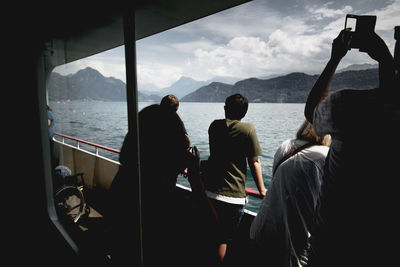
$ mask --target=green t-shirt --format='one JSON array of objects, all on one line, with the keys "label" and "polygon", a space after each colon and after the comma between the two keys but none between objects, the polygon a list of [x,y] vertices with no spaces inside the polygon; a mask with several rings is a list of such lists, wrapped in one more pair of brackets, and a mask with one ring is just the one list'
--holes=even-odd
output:
[{"label": "green t-shirt", "polygon": [[217,194],[239,198],[246,197],[245,187],[247,168],[247,158],[261,155],[262,151],[260,147],[254,126],[250,123],[227,119],[213,121],[208,129],[209,136],[210,156],[209,163],[212,167],[205,178],[205,183],[206,189]]}]

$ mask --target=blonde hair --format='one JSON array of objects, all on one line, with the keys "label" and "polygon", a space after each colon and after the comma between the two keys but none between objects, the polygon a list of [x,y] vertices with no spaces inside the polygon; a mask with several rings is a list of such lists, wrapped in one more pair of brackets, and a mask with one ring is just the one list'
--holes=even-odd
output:
[{"label": "blonde hair", "polygon": [[318,145],[321,145],[330,146],[331,142],[331,137],[330,135],[326,135],[322,137],[317,136],[317,135],[314,130],[312,124],[306,120],[305,120],[297,131],[296,136],[297,139],[303,140],[314,143]]}]

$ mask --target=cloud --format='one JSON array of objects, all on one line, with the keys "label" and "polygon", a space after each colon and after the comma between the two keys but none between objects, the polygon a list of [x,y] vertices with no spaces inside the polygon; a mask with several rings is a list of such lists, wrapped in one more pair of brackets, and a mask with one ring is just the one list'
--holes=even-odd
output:
[{"label": "cloud", "polygon": [[113,77],[121,80],[125,82],[126,78],[125,65],[124,51],[124,47],[122,46],[115,48],[89,57],[56,67],[54,71],[64,75],[75,73],[81,69],[88,67],[93,68],[97,70],[106,77]]},{"label": "cloud", "polygon": [[[198,80],[206,80],[216,76],[223,76],[241,78],[267,76],[271,74],[281,74],[296,71],[312,73],[318,72],[324,59],[329,55],[330,45],[334,36],[338,32],[328,34],[323,32],[325,23],[320,26],[315,17],[310,24],[310,14],[296,14],[296,9],[288,15],[269,7],[267,2],[254,1],[258,3],[246,4],[170,30],[169,33],[182,40],[181,36],[190,36],[190,42],[180,42],[162,43],[163,47],[167,46],[171,49],[169,54],[174,54],[178,58],[185,54],[185,60],[174,59],[172,64],[183,65],[179,70],[179,75],[191,77]],[[329,3],[318,7],[309,8],[312,16],[327,17],[331,20],[350,10],[350,6],[344,9],[333,9]],[[165,66],[172,63],[164,62]]]},{"label": "cloud", "polygon": [[234,38],[227,44],[211,50],[197,49],[195,53],[195,61],[190,63],[200,69],[204,69],[211,76],[219,76],[238,77],[242,78],[264,76],[285,72],[289,70],[307,70],[303,68],[304,62],[301,62],[311,53],[320,49],[318,46],[310,45],[297,45],[298,41],[294,40],[282,31],[276,30],[270,37],[268,41],[263,40],[258,37],[238,37]]},{"label": "cloud", "polygon": [[205,36],[211,38],[218,44],[225,42],[225,43],[235,37],[242,36],[264,36],[269,34],[272,30],[282,26],[280,18],[282,14],[270,7],[266,1],[252,1],[209,16],[203,19],[186,24],[171,30],[171,32],[175,32],[187,34],[193,36]]},{"label": "cloud", "polygon": [[[312,74],[320,73],[328,60],[330,55],[332,41],[344,26],[344,18],[346,14],[353,12],[362,15],[350,5],[338,4],[330,2],[321,5],[316,5],[305,8],[309,13],[300,15],[292,13],[286,16],[278,15],[273,12],[269,12],[269,20],[274,20],[273,25],[280,25],[273,29],[263,30],[258,26],[259,32],[250,31],[251,34],[231,38],[225,43],[211,48],[196,48],[194,58],[190,62],[190,67],[185,70],[203,70],[203,76],[212,75],[247,78],[248,77],[263,77],[273,74],[282,74],[290,72],[304,72]],[[364,14],[374,14],[378,16],[376,30],[387,43],[390,49],[394,46],[393,35],[393,27],[400,10],[400,0],[396,0],[385,6],[373,10],[369,10]],[[341,65],[346,66],[351,64],[374,63],[366,54],[354,49],[344,57]],[[218,27],[222,30],[227,27]]]},{"label": "cloud", "polygon": [[196,59],[191,64],[196,66],[197,68],[206,70],[207,74],[213,76],[242,77],[249,73],[244,73],[253,66],[258,69],[263,68],[264,63],[262,61],[268,51],[266,48],[266,43],[261,40],[257,37],[235,37],[225,45],[219,46],[213,49],[197,49],[194,54]]},{"label": "cloud", "polygon": [[[393,28],[397,23],[400,10],[400,0],[394,0],[386,2],[374,1],[348,1],[342,0],[331,2],[312,0],[303,2],[287,0],[273,2],[256,0],[161,33],[141,40],[137,42],[137,67],[139,84],[153,84],[161,88],[168,86],[183,76],[188,76],[198,80],[207,80],[219,75],[238,78],[263,77],[273,74],[282,74],[292,72],[320,73],[329,58],[332,41],[343,27],[345,14],[352,13],[363,15],[370,14],[378,16],[376,27],[376,31],[385,40],[392,52],[394,47]],[[63,71],[71,73],[88,66],[98,69],[104,76],[113,76],[125,81],[125,67],[123,47],[69,64]],[[343,60],[342,66],[358,63],[372,63],[365,53],[351,50]]]},{"label": "cloud", "polygon": [[374,15],[377,15],[377,19],[376,30],[389,30],[393,31],[394,27],[395,26],[400,25],[400,0],[395,0],[389,5],[385,7],[379,9],[374,12]]},{"label": "cloud", "polygon": [[312,72],[322,63],[317,59],[321,58],[320,54],[328,50],[324,41],[325,36],[320,36],[315,30],[307,25],[303,21],[290,17],[282,17],[281,20],[287,23],[282,23],[283,27],[276,29],[264,38],[257,36],[246,36],[234,37],[225,44],[209,48],[211,49],[201,48],[196,49],[194,55],[194,60],[190,61],[190,70],[201,69],[207,72],[207,75],[214,76],[240,77],[241,78],[267,76],[271,74],[280,74],[293,71]]},{"label": "cloud", "polygon": [[168,87],[170,85],[181,77],[183,72],[182,68],[164,64],[156,62],[148,62],[146,63],[138,63],[137,68],[138,76],[137,74],[138,83],[144,85],[149,84],[153,84],[160,88]]},{"label": "cloud", "polygon": [[321,6],[322,7],[316,6],[308,7],[308,11],[312,14],[313,18],[317,20],[321,20],[325,18],[334,18],[343,17],[347,14],[352,12],[353,8],[352,7],[348,5],[339,8],[333,9],[335,8],[330,8],[328,7],[334,4],[334,2],[328,2]]},{"label": "cloud", "polygon": [[204,37],[201,37],[199,40],[183,42],[179,42],[173,43],[170,45],[175,51],[180,51],[181,53],[185,53],[192,54],[194,50],[192,49],[195,47],[201,47],[205,49],[212,49],[216,47],[216,46],[213,42],[209,40]]}]

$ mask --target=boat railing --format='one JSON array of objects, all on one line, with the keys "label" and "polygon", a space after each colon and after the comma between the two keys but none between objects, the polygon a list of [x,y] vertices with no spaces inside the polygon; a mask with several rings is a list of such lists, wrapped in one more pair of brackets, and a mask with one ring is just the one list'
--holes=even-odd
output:
[{"label": "boat railing", "polygon": [[70,139],[68,140],[76,141],[76,148],[80,148],[80,143],[85,144],[91,146],[95,148],[95,154],[98,155],[99,155],[99,149],[102,149],[111,152],[119,154],[120,152],[120,150],[115,149],[111,148],[91,142],[77,138],[63,134],[55,132],[54,134],[60,137],[61,137],[61,141],[64,145],[65,143],[65,139]]},{"label": "boat railing", "polygon": [[[53,133],[57,136],[61,137],[61,142],[62,144],[66,144],[65,139],[68,139],[76,142],[76,148],[81,149],[79,144],[83,144],[91,146],[95,148],[95,152],[96,156],[99,156],[99,149],[100,149],[118,154],[120,153],[120,150],[112,148],[106,147],[108,146],[101,145],[81,139],[63,134],[57,132]],[[264,198],[263,197],[257,190],[246,188],[246,194],[249,196],[254,197],[260,199]]]}]

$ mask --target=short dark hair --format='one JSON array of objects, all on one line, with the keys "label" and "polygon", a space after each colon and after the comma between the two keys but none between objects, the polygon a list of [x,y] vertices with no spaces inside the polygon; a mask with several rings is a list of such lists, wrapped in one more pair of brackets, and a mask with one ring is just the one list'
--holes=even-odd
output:
[{"label": "short dark hair", "polygon": [[179,101],[177,97],[174,95],[170,94],[163,97],[160,103],[161,108],[163,108],[163,109],[175,112],[178,110],[179,106]]},{"label": "short dark hair", "polygon": [[248,108],[248,99],[242,95],[238,93],[230,96],[226,98],[225,105],[225,114],[226,118],[235,120],[239,120],[243,118],[247,112]]}]

